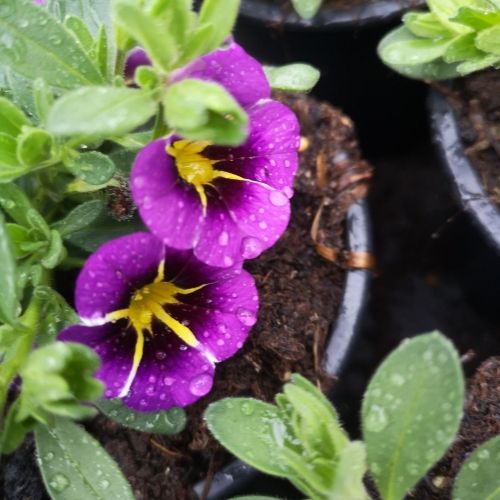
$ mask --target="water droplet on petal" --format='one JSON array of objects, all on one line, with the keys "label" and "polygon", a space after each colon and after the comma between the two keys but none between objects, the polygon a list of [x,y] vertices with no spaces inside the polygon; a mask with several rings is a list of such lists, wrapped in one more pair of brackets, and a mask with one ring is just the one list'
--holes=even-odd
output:
[{"label": "water droplet on petal", "polygon": [[162,360],[166,358],[166,353],[162,351],[157,351],[155,355],[156,359],[158,360]]},{"label": "water droplet on petal", "polygon": [[189,387],[189,391],[196,396],[203,396],[207,394],[210,390],[212,386],[212,380],[213,380],[211,376],[207,374],[203,374],[191,380]]},{"label": "water droplet on petal", "polygon": [[166,376],[163,380],[163,381],[166,386],[170,386],[173,385],[174,381],[175,381],[174,378]]},{"label": "water droplet on petal", "polygon": [[279,207],[286,205],[288,202],[288,198],[283,192],[276,190],[272,191],[271,191],[269,195],[269,199],[272,205]]},{"label": "water droplet on petal", "polygon": [[262,252],[262,244],[260,240],[256,238],[252,237],[246,237],[242,240],[241,249],[241,253],[243,258],[248,259],[256,257]]},{"label": "water droplet on petal", "polygon": [[229,240],[229,236],[228,232],[224,231],[222,231],[219,236],[218,241],[219,245],[222,246],[227,246]]},{"label": "water droplet on petal", "polygon": [[255,314],[253,312],[243,308],[239,308],[237,311],[237,316],[240,322],[247,326],[252,326],[256,323],[257,319]]}]

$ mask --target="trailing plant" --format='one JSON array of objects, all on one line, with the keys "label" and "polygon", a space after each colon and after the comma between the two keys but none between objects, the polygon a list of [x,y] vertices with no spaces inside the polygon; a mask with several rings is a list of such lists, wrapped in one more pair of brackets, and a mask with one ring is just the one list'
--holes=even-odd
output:
[{"label": "trailing plant", "polygon": [[[320,391],[302,376],[295,373],[272,404],[249,398],[228,398],[211,404],[204,413],[207,425],[217,440],[237,457],[265,473],[287,479],[310,499],[343,499],[360,500],[370,498],[363,479],[367,473],[373,478],[383,500],[396,500],[404,498],[406,494],[444,454],[455,438],[460,424],[464,399],[464,379],[458,355],[451,343],[439,333],[434,332],[405,341],[385,359],[370,381],[362,402],[362,421],[363,441],[351,441],[342,428],[337,412]],[[495,472],[500,464],[499,438],[495,438],[481,446],[466,460],[456,480],[453,498],[475,500],[487,498],[500,488],[500,482]]]},{"label": "trailing plant", "polygon": [[383,38],[378,47],[378,52],[383,62],[396,71],[411,78],[427,80],[440,80],[463,76],[490,67],[500,69],[500,2],[496,0],[427,0],[429,12],[408,12],[403,17],[403,25],[395,29]]},{"label": "trailing plant", "polygon": [[[240,1],[205,0],[197,13],[189,1],[143,0],[2,0],[0,7],[0,284],[0,452],[14,452],[28,431],[34,431],[38,460],[51,498],[134,498],[129,486],[110,456],[85,430],[73,422],[94,416],[98,410],[123,425],[147,432],[169,434],[179,432],[186,422],[183,408],[211,390],[215,364],[233,355],[241,347],[257,318],[258,298],[252,277],[242,270],[243,259],[255,257],[275,243],[287,226],[299,140],[297,119],[287,107],[269,98],[274,81],[277,88],[304,91],[316,83],[318,72],[305,65],[269,69],[269,74],[230,37]],[[74,310],[57,290],[72,269],[82,267],[76,285]]]}]

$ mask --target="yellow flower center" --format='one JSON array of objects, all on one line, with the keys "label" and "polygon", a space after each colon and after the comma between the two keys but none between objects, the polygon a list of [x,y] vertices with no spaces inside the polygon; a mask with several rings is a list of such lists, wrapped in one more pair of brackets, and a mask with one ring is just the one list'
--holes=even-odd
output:
[{"label": "yellow flower center", "polygon": [[135,377],[143,355],[144,345],[144,331],[153,336],[153,320],[155,319],[166,326],[186,344],[195,348],[199,343],[192,331],[186,326],[178,321],[165,311],[164,306],[170,304],[176,304],[180,303],[176,296],[190,294],[202,289],[205,285],[184,289],[177,286],[173,283],[164,281],[164,260],[159,265],[157,275],[153,282],[137,290],[131,298],[128,308],[118,310],[108,314],[105,319],[114,322],[121,319],[129,319],[129,326],[133,327],[137,336],[132,366],[126,383],[119,396],[124,397],[128,392]]},{"label": "yellow flower center", "polygon": [[207,198],[205,190],[205,186],[215,187],[210,183],[217,178],[223,178],[233,180],[253,182],[249,180],[229,172],[214,169],[214,165],[221,160],[212,160],[206,157],[202,154],[205,149],[212,144],[210,141],[199,141],[177,140],[166,147],[166,152],[175,159],[176,164],[180,177],[185,181],[193,185],[199,195],[203,210],[203,214],[206,215],[207,205]]}]

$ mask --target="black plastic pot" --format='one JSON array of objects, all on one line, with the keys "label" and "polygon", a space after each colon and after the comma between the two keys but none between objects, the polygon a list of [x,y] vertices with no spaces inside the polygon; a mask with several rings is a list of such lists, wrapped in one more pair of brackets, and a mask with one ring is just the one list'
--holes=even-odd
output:
[{"label": "black plastic pot", "polygon": [[450,177],[464,209],[471,215],[473,220],[492,246],[500,253],[500,211],[489,199],[474,169],[466,155],[461,141],[457,121],[453,110],[445,98],[439,92],[432,90],[429,95],[428,104],[435,142],[443,165]]},{"label": "black plastic pot", "polygon": [[[343,366],[347,359],[357,333],[366,303],[368,286],[370,278],[370,271],[364,270],[351,270],[347,272],[343,296],[337,315],[336,323],[333,325],[323,361],[323,368],[330,376],[339,376]],[[235,495],[256,493],[263,484],[266,490],[258,492],[267,494],[275,492],[283,495],[283,490],[286,486],[281,481],[264,476],[240,461],[234,461],[225,467],[215,475],[209,489],[207,500],[225,500]],[[353,205],[348,212],[347,223],[347,241],[349,250],[357,252],[371,252],[372,244],[369,214],[366,201],[363,200]],[[194,487],[196,494],[201,495],[205,487],[204,482],[200,482]]]},{"label": "black plastic pot", "polygon": [[285,13],[282,2],[266,0],[243,0],[240,9],[240,15],[252,20],[267,23],[273,23],[295,29],[316,30],[349,29],[374,24],[384,24],[396,18],[400,18],[405,10],[423,5],[423,0],[372,0],[366,3],[345,8],[340,8],[329,5],[324,5],[313,18],[308,20],[300,18],[291,7]]}]

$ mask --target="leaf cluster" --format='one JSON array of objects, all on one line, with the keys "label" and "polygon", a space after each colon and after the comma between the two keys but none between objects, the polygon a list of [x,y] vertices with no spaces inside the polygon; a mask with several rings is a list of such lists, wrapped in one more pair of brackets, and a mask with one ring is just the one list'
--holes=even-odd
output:
[{"label": "leaf cluster", "polygon": [[383,62],[396,71],[411,78],[427,80],[442,80],[466,75],[489,67],[500,68],[500,2],[496,0],[427,0],[429,12],[411,12],[404,15],[402,25],[385,36],[379,45],[378,52]]}]

